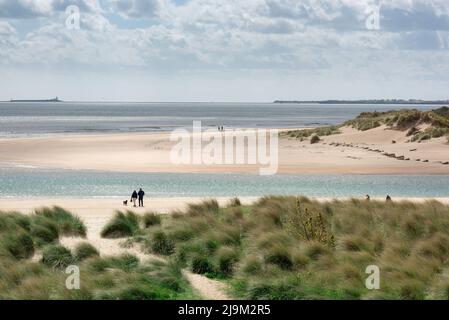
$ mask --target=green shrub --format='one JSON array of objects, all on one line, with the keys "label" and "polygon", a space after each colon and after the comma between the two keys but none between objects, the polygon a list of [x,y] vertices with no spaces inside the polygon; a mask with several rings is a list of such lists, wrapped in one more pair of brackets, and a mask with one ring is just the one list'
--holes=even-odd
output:
[{"label": "green shrub", "polygon": [[117,298],[121,300],[154,300],[162,298],[156,292],[154,287],[149,285],[135,284],[136,285],[131,285],[126,287],[126,288],[120,290],[117,294]]},{"label": "green shrub", "polygon": [[402,299],[409,300],[420,300],[424,299],[424,294],[425,287],[424,289],[423,284],[416,280],[409,280],[407,281],[401,285],[400,290],[400,295]]},{"label": "green shrub", "polygon": [[311,144],[315,144],[319,142],[321,140],[319,136],[314,134],[314,135],[311,136],[310,142]]},{"label": "green shrub", "polygon": [[302,141],[304,140],[302,139],[309,137],[313,135],[323,136],[327,136],[341,133],[338,127],[336,126],[328,126],[326,127],[321,127],[309,129],[293,130],[288,131],[285,133],[281,133],[281,136],[282,135],[294,138],[298,138]]},{"label": "green shrub", "polygon": [[259,258],[255,256],[250,256],[252,257],[248,257],[244,264],[243,269],[244,272],[250,274],[257,274],[261,272],[262,270],[262,262]]},{"label": "green shrub", "polygon": [[439,260],[443,262],[447,259],[449,252],[449,236],[439,233],[435,233],[431,238],[424,240],[420,241],[417,247],[417,253],[421,256],[427,259],[435,259]]},{"label": "green shrub", "polygon": [[85,242],[86,243],[81,243],[77,245],[75,249],[74,256],[77,261],[81,261],[91,257],[99,256],[99,253],[97,249],[89,243]]},{"label": "green shrub", "polygon": [[180,227],[177,227],[169,233],[171,239],[178,241],[187,241],[194,238],[197,233],[197,231],[191,226],[184,225]]},{"label": "green shrub", "polygon": [[233,248],[227,248],[225,247],[220,249],[217,253],[218,267],[219,272],[224,275],[227,276],[231,275],[233,273],[235,265],[238,260],[238,255],[235,250],[231,249]]},{"label": "green shrub", "polygon": [[228,205],[228,207],[237,207],[241,206],[241,202],[239,198],[237,197],[233,197],[235,198],[230,199]]},{"label": "green shrub", "polygon": [[329,253],[329,249],[324,246],[323,244],[315,242],[311,242],[306,248],[305,253],[310,259],[315,260],[316,260],[322,256],[327,254]]},{"label": "green shrub", "polygon": [[152,227],[150,226],[160,225],[161,223],[161,218],[158,214],[150,212],[151,213],[146,213],[143,217],[143,221],[145,228]]},{"label": "green shrub", "polygon": [[135,256],[131,254],[122,254],[121,256],[111,257],[109,260],[111,267],[120,269],[124,271],[129,271],[133,270],[139,266],[139,259]]},{"label": "green shrub", "polygon": [[74,261],[71,251],[65,247],[60,245],[50,245],[44,248],[42,258],[42,262],[49,267],[54,268],[64,268],[73,263]]},{"label": "green shrub", "polygon": [[136,214],[130,211],[125,214],[119,211],[118,211],[112,220],[105,226],[101,232],[101,236],[104,238],[118,238],[132,236],[138,234],[140,230],[139,225],[139,220]]},{"label": "green shrub", "polygon": [[219,205],[216,199],[211,199],[203,201],[201,203],[197,204],[189,204],[188,207],[187,213],[192,216],[193,214],[193,216],[212,213],[213,214],[217,214],[219,210]]},{"label": "green shrub", "polygon": [[45,221],[40,224],[33,224],[31,227],[31,233],[32,237],[36,239],[36,243],[40,246],[45,244],[49,244],[55,242],[59,237],[59,232],[56,224],[55,224],[50,221]]},{"label": "green shrub", "polygon": [[30,231],[31,221],[30,217],[16,212],[4,213],[0,212],[0,231],[8,229],[16,228],[16,226],[18,226],[26,231]]},{"label": "green shrub", "polygon": [[234,227],[228,226],[230,227],[224,227],[222,232],[218,233],[217,236],[219,241],[224,245],[233,246],[237,246],[241,244],[241,231],[239,227]]},{"label": "green shrub", "polygon": [[293,264],[292,257],[289,251],[285,248],[278,246],[273,248],[272,248],[266,253],[265,257],[265,261],[272,264],[276,265],[282,269],[286,270],[290,270],[293,268]]},{"label": "green shrub", "polygon": [[68,211],[58,206],[55,206],[51,208],[46,207],[36,210],[35,213],[38,216],[44,217],[50,220],[57,225],[58,229],[61,234],[68,235],[73,235],[86,236],[86,228],[80,219],[72,214]]},{"label": "green shrub", "polygon": [[240,220],[243,218],[244,214],[242,207],[232,207],[228,209],[228,213],[226,217],[226,221],[231,224],[233,224],[239,220]]},{"label": "green shrub", "polygon": [[213,236],[209,236],[209,237],[205,239],[205,245],[209,253],[214,253],[219,247],[220,249],[221,244],[219,240],[218,240],[214,237]]},{"label": "green shrub", "polygon": [[252,286],[248,288],[248,293],[249,299],[256,300],[256,299],[267,300],[293,300],[304,299],[305,295],[302,291],[302,287],[300,283],[295,279],[283,279],[280,281],[262,281],[254,283]]},{"label": "green shrub", "polygon": [[167,237],[167,235],[162,231],[158,231],[153,234],[151,241],[151,248],[153,252],[158,254],[165,255],[170,255],[174,253],[175,246],[173,241]]},{"label": "green shrub", "polygon": [[362,251],[365,247],[365,243],[361,237],[353,236],[347,236],[349,237],[345,237],[342,242],[345,249],[345,250],[352,251]]},{"label": "green shrub", "polygon": [[209,259],[208,257],[200,255],[196,255],[192,260],[192,264],[191,268],[193,272],[199,274],[214,273],[215,270],[213,264]]},{"label": "green shrub", "polygon": [[2,241],[5,248],[17,259],[26,259],[31,257],[34,253],[34,245],[33,240],[27,232],[19,231],[15,234],[8,234]]},{"label": "green shrub", "polygon": [[296,268],[301,269],[305,267],[309,263],[310,259],[306,256],[302,254],[298,253],[293,255],[293,263]]}]

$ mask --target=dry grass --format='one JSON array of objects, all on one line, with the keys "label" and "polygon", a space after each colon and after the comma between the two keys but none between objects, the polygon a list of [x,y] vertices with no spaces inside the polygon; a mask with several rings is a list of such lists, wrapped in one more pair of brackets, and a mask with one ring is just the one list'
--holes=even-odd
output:
[{"label": "dry grass", "polygon": [[[305,198],[283,197],[264,197],[252,206],[232,207],[219,208],[209,202],[190,207],[186,213],[175,218],[167,217],[158,228],[148,232],[146,246],[151,251],[154,232],[163,232],[172,243],[170,256],[184,266],[213,278],[226,279],[232,284],[235,294],[243,298],[266,299],[367,299],[374,298],[397,299],[421,299],[445,297],[447,286],[435,281],[447,267],[449,252],[449,206],[433,201],[420,204],[405,202],[385,202],[352,200],[321,203]],[[370,265],[378,265],[381,271],[381,290],[368,290],[365,286],[365,268]]]},{"label": "dry grass", "polygon": [[[232,287],[234,296],[252,299],[449,299],[449,207],[433,200],[424,203],[364,201],[354,199],[346,201],[316,202],[305,197],[263,197],[252,206],[236,206],[232,203],[222,208],[213,200],[189,206],[188,210],[167,217],[147,228],[141,222],[136,224],[133,241],[140,241],[143,247],[150,252],[166,255],[170,262],[142,265],[136,257],[130,255],[103,258],[96,256],[94,248],[86,246],[72,253],[57,246],[57,239],[49,238],[51,247],[44,243],[42,234],[34,232],[37,226],[43,226],[51,234],[73,233],[76,223],[62,223],[57,215],[24,216],[17,213],[0,214],[0,298],[52,299],[171,299],[195,297],[181,275],[180,268],[188,268],[194,272],[227,281]],[[80,265],[83,275],[82,290],[69,291],[64,288],[65,274],[59,269],[72,260]],[[380,290],[370,290],[365,287],[366,269],[370,264],[380,267]],[[44,247],[46,265],[28,261],[33,251]]]},{"label": "dry grass", "polygon": [[[185,299],[199,298],[192,290],[182,275],[180,267],[172,263],[151,262],[143,264],[135,256],[127,255],[112,257],[99,257],[96,249],[87,242],[79,244],[72,254],[71,250],[58,244],[59,235],[74,235],[83,236],[86,229],[82,222],[68,211],[56,207],[38,210],[35,214],[28,216],[16,212],[6,213],[0,213],[0,299]],[[67,290],[66,281],[65,267],[73,264],[79,266],[81,275],[80,284],[80,290]],[[36,263],[30,260],[35,250],[42,250],[42,259]]]}]

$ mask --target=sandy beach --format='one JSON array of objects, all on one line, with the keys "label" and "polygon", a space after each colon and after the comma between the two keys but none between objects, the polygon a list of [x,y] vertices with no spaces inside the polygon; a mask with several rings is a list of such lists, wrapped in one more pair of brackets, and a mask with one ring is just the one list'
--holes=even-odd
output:
[{"label": "sandy beach", "polygon": [[[86,169],[125,172],[169,172],[222,173],[258,173],[260,165],[239,164],[225,165],[185,164],[175,165],[170,160],[170,151],[176,142],[170,141],[170,133],[126,133],[125,134],[85,135],[0,139],[0,166],[11,166],[15,167],[30,166],[65,169]],[[449,174],[449,165],[442,164],[449,161],[448,146],[445,137],[420,143],[407,143],[408,138],[404,132],[387,129],[383,126],[363,132],[344,127],[341,134],[324,137],[320,143],[312,144],[307,140],[302,142],[297,139],[282,137],[279,141],[279,162],[278,173],[362,174]],[[382,153],[394,153],[397,157],[404,156],[404,161],[386,156]]]}]

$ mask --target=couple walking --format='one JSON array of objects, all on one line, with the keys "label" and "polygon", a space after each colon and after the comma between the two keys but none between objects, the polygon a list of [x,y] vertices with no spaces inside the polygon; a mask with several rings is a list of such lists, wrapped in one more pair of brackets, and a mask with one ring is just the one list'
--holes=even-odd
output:
[{"label": "couple walking", "polygon": [[143,198],[145,194],[141,187],[138,192],[135,189],[133,192],[131,196],[131,201],[133,204],[135,208],[136,206],[136,201],[138,198],[138,203],[139,207],[143,207],[144,206],[143,202]]}]

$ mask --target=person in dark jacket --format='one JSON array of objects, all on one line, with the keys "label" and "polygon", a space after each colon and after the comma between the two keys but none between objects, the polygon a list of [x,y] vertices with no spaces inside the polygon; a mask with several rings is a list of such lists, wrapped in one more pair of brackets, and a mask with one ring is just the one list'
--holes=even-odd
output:
[{"label": "person in dark jacket", "polygon": [[133,204],[135,208],[136,206],[136,201],[138,197],[137,191],[135,190],[134,190],[131,196],[131,201]]},{"label": "person in dark jacket", "polygon": [[139,207],[143,207],[144,206],[143,202],[143,198],[145,194],[145,192],[141,189],[143,188],[140,188],[138,193]]}]

